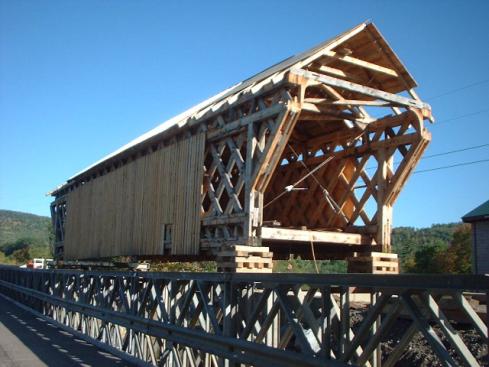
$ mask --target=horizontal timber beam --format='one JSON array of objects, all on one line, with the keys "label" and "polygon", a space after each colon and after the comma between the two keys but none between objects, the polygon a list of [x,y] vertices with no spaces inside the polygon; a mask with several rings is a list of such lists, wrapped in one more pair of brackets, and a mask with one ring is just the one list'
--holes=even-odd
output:
[{"label": "horizontal timber beam", "polygon": [[247,214],[245,213],[235,213],[237,214],[224,215],[220,215],[209,217],[203,218],[201,221],[203,226],[210,225],[218,225],[232,223],[240,223],[246,220]]},{"label": "horizontal timber beam", "polygon": [[360,120],[364,121],[358,117],[350,113],[349,113],[338,110],[322,108],[322,107],[312,103],[307,103],[307,102],[302,104],[302,111],[306,111],[307,112],[327,114],[328,116],[332,116],[336,117],[340,119],[344,119],[352,121]]},{"label": "horizontal timber beam", "polygon": [[355,100],[350,100],[344,99],[346,100],[336,101],[328,101],[323,103],[325,104],[343,106],[343,105],[352,106],[367,106],[382,107],[397,106],[397,104],[391,102],[381,101],[377,101]]},{"label": "horizontal timber beam", "polygon": [[413,107],[421,109],[431,110],[431,106],[424,102],[408,98],[387,92],[365,86],[329,76],[301,69],[293,69],[290,73],[294,75],[307,78],[314,81],[349,91],[358,93],[378,99],[394,103],[408,107]]},{"label": "horizontal timber beam", "polygon": [[261,237],[263,240],[286,241],[292,241],[307,242],[312,241],[315,243],[350,244],[357,245],[373,244],[370,237],[359,234],[355,234],[327,231],[302,230],[283,228],[263,227],[261,229]]},{"label": "horizontal timber beam", "polygon": [[317,68],[321,73],[322,73],[330,75],[336,77],[345,78],[343,79],[348,79],[355,82],[361,82],[360,78],[357,76],[350,73],[345,72],[342,70],[334,68],[329,66],[322,65]]},{"label": "horizontal timber beam", "polygon": [[385,67],[372,63],[353,57],[347,55],[343,55],[333,51],[328,51],[324,53],[324,56],[338,60],[342,61],[349,64],[361,67],[380,73],[395,77],[399,76],[395,70]]},{"label": "horizontal timber beam", "polygon": [[397,104],[383,101],[359,100],[352,100],[346,99],[336,100],[332,100],[324,98],[305,98],[304,103],[311,103],[324,105],[351,106],[371,106],[382,107],[397,106]]},{"label": "horizontal timber beam", "polygon": [[364,131],[356,126],[352,128],[346,128],[340,131],[332,133],[326,134],[321,135],[316,137],[305,140],[302,142],[305,146],[310,147],[314,147],[327,142],[343,142],[359,136]]},{"label": "horizontal timber beam", "polygon": [[[302,165],[303,163],[307,165],[314,165],[323,162],[325,158],[331,156],[337,159],[341,159],[349,157],[359,157],[367,152],[382,148],[386,148],[386,149],[408,144],[412,144],[420,139],[420,135],[416,133],[412,133],[393,137],[386,140],[370,142],[357,146],[353,146],[337,152],[329,153],[323,156],[315,156],[307,159],[302,162],[291,162],[286,166]],[[422,132],[421,137],[429,137],[429,133]]]},{"label": "horizontal timber beam", "polygon": [[275,104],[275,105],[236,120],[225,124],[222,128],[212,131],[208,131],[207,136],[208,140],[215,140],[221,138],[222,136],[246,126],[250,123],[272,117],[278,114],[287,108],[284,104]]}]

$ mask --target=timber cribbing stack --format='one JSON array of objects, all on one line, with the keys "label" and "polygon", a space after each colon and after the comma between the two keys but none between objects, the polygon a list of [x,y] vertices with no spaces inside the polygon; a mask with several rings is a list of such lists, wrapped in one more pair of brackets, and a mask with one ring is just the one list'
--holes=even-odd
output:
[{"label": "timber cribbing stack", "polygon": [[356,257],[348,258],[347,260],[348,268],[348,273],[361,273],[384,274],[399,274],[399,262],[398,255],[391,253],[372,252],[369,254],[363,254]]},{"label": "timber cribbing stack", "polygon": [[246,246],[235,245],[233,246],[227,246],[221,249],[217,256],[217,270],[224,272],[234,272],[239,273],[244,272],[267,273],[271,273],[273,266],[273,253],[270,252],[268,247]]}]

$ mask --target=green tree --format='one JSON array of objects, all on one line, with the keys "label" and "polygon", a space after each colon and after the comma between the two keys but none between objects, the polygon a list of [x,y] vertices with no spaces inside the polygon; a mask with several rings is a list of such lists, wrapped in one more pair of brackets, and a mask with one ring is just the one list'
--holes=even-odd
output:
[{"label": "green tree", "polygon": [[470,225],[465,224],[459,226],[455,231],[450,245],[446,252],[438,255],[438,260],[444,273],[459,273],[457,274],[471,273],[471,255],[472,251],[471,240],[471,229]]},{"label": "green tree", "polygon": [[[446,238],[446,228],[438,225],[440,233],[428,240],[426,244],[421,247],[417,246],[414,254],[404,253],[403,268],[406,272],[421,273],[471,273],[471,230],[469,225],[462,224],[454,227],[452,232],[448,238]],[[436,230],[433,225],[431,230]]]},{"label": "green tree", "polygon": [[439,255],[444,250],[442,246],[430,244],[419,249],[415,252],[414,257],[414,267],[408,270],[417,273],[441,273],[442,269],[438,261]]},{"label": "green tree", "polygon": [[23,247],[23,248],[16,250],[12,253],[12,257],[18,264],[27,262],[30,258],[29,247]]},{"label": "green tree", "polygon": [[[426,272],[425,268],[431,270],[435,265],[434,258],[432,262],[428,256],[439,252],[434,249],[423,249],[431,246],[448,248],[452,239],[454,231],[461,225],[457,223],[451,223],[449,224],[434,224],[428,228],[398,227],[393,229],[392,234],[392,239],[393,251],[399,255],[400,266],[401,272],[413,272],[415,271]],[[421,252],[417,255],[424,263],[417,268],[415,262],[416,252]]]},{"label": "green tree", "polygon": [[9,258],[5,256],[3,252],[0,252],[0,264],[11,264],[13,263],[12,259]]},{"label": "green tree", "polygon": [[55,240],[55,235],[53,226],[51,222],[47,222],[49,223],[46,223],[46,230],[48,234],[49,254],[50,258],[51,257],[54,255],[55,251],[54,252]]},{"label": "green tree", "polygon": [[6,256],[10,256],[11,255],[16,251],[30,246],[33,244],[33,240],[28,238],[17,239],[16,241],[7,243],[2,246],[1,250]]}]

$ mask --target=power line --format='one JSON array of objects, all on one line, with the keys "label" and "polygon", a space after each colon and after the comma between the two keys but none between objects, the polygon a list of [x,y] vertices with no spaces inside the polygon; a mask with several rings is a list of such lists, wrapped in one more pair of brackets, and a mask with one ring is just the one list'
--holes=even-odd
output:
[{"label": "power line", "polygon": [[485,83],[489,82],[489,79],[484,79],[461,87],[450,90],[447,91],[431,97],[426,98],[427,100],[431,100],[435,99],[448,95],[453,94],[459,91],[471,88]]},{"label": "power line", "polygon": [[483,145],[472,146],[464,148],[453,150],[445,152],[428,155],[421,157],[421,159],[427,159],[435,157],[442,156],[455,153],[462,152],[470,150],[477,149],[489,146],[489,144],[481,144]]},{"label": "power line", "polygon": [[[423,156],[420,158],[421,160],[436,157],[462,152],[471,150],[478,149],[489,146],[489,142],[488,144],[484,144],[480,145],[467,147],[449,151],[445,152],[437,153],[430,155]],[[370,170],[375,169],[378,167],[372,166],[371,167],[367,167],[366,170]],[[401,163],[401,161],[399,161],[394,163],[394,165],[397,165]]]},{"label": "power line", "polygon": [[[414,171],[413,174],[430,172],[435,171],[453,168],[455,167],[466,166],[480,163],[489,162],[489,159],[482,159],[484,160],[479,160],[467,162],[464,162],[456,164],[450,165],[431,168],[427,169],[419,170]],[[367,187],[367,185],[361,185],[354,187],[354,189],[363,188]],[[365,168],[368,169],[377,168],[375,167],[371,167],[369,168]]]},{"label": "power line", "polygon": [[461,115],[451,118],[441,120],[435,123],[433,126],[434,127],[438,126],[438,125],[446,123],[452,121],[461,119],[472,116],[476,115],[489,111],[489,108],[485,108],[485,109],[480,110]]},{"label": "power line", "polygon": [[451,165],[443,166],[427,169],[414,171],[413,174],[428,172],[446,169],[457,167],[464,166],[481,163],[485,162],[489,162],[489,159],[485,159],[481,160],[472,161],[468,162],[464,162],[456,164]]}]

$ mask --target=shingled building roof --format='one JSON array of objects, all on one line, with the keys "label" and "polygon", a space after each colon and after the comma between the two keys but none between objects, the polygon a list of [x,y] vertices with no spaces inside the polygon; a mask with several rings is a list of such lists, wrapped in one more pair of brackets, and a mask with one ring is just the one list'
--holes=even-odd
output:
[{"label": "shingled building roof", "polygon": [[489,220],[489,200],[488,200],[468,213],[461,218],[465,222],[473,222],[483,220]]}]

